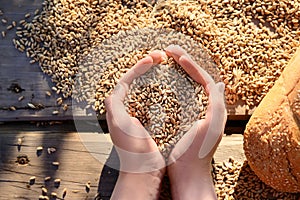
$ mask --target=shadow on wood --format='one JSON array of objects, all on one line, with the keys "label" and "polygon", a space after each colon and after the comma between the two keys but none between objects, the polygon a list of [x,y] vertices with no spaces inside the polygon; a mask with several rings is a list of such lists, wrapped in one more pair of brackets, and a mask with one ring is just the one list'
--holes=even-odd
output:
[{"label": "shadow on wood", "polygon": [[117,180],[118,179],[119,171],[118,169],[115,169],[109,166],[118,166],[119,169],[119,159],[116,151],[115,148],[112,148],[112,150],[108,159],[103,168],[99,179],[98,191],[97,198],[96,196],[95,200],[109,200],[111,196]]}]

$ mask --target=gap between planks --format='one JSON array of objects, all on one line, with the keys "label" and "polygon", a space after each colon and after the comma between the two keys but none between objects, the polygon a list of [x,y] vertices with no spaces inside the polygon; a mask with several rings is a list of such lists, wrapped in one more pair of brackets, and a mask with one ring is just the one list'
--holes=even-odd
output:
[{"label": "gap between planks", "polygon": [[[44,185],[43,179],[47,176],[61,179],[61,184],[59,188],[55,188],[52,181],[45,185],[49,192],[54,191],[60,196],[64,187],[68,189],[67,199],[93,199],[98,190],[100,178],[106,182],[99,188],[103,189],[102,194],[110,194],[115,183],[116,175],[101,171],[107,158],[112,162],[118,162],[116,156],[111,156],[112,143],[108,134],[100,134],[97,132],[83,132],[79,134],[67,125],[62,124],[51,127],[28,128],[28,126],[12,126],[0,130],[0,189],[1,187],[0,199],[36,199],[41,193],[41,186]],[[224,136],[218,148],[214,157],[216,162],[221,162],[227,160],[230,156],[239,161],[243,161],[245,158],[243,152],[243,137],[240,133],[227,136]],[[30,160],[30,165],[26,166],[20,166],[15,163],[16,157],[21,154],[27,154]],[[36,183],[29,188],[26,186],[31,176],[36,176]],[[58,149],[54,154],[48,155],[46,151],[48,147],[54,147]],[[24,141],[19,152],[17,149],[17,139],[23,137]],[[87,194],[85,191],[85,185],[89,180],[91,183],[91,191]],[[42,155],[37,156],[36,149],[39,145],[44,147]],[[58,169],[54,169],[51,163],[57,160],[60,164]],[[27,130],[21,130],[25,127]]]}]

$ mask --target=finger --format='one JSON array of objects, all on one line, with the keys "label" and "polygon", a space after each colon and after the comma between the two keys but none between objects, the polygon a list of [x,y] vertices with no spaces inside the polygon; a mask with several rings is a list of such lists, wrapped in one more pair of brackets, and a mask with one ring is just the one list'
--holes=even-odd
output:
[{"label": "finger", "polygon": [[[197,120],[193,125],[183,136],[177,143],[171,153],[168,159],[168,164],[172,164],[174,162],[179,158],[188,150],[189,150],[189,156],[197,155],[199,151],[199,146],[201,146],[201,138],[196,138],[196,136],[198,136],[198,130],[199,131],[205,131],[207,128],[207,122],[204,120]],[[203,138],[203,134],[200,134],[199,136]],[[193,151],[195,152],[190,152]],[[193,159],[195,158],[190,158]],[[200,140],[200,144],[199,142]]]},{"label": "finger", "polygon": [[110,129],[109,131],[113,134],[120,134],[115,136],[118,138],[119,137],[123,137],[124,134],[128,136],[131,136],[137,138],[148,138],[150,137],[148,133],[144,127],[140,124],[136,122],[138,121],[135,117],[136,121],[132,119],[127,112],[123,103],[126,94],[126,90],[124,85],[119,83],[112,93],[109,97],[105,99],[105,104],[107,112],[106,115],[108,125]]},{"label": "finger", "polygon": [[120,83],[128,85],[130,85],[134,79],[142,75],[143,74],[153,66],[153,58],[150,56],[146,56],[146,57],[137,62],[135,66],[134,66],[124,75],[122,77],[119,82]]},{"label": "finger", "polygon": [[[223,132],[226,120],[226,112],[224,103],[223,98],[224,100],[224,84],[218,82],[212,90],[210,97],[209,107],[207,113],[208,116],[203,120],[197,120],[194,124],[190,129],[178,142],[173,150],[169,159],[170,164],[180,157],[190,147],[189,151],[195,151],[190,155],[197,155],[202,158],[208,155],[215,147],[218,142],[219,142]],[[204,149],[201,153],[202,147]],[[215,127],[217,129],[211,129]],[[208,134],[211,137],[207,137]],[[204,150],[207,150],[206,153]]]},{"label": "finger", "polygon": [[178,63],[181,56],[186,55],[187,55],[187,52],[178,45],[169,45],[165,50],[167,55],[174,58],[177,63]]},{"label": "finger", "polygon": [[123,101],[126,95],[126,92],[125,85],[118,83],[117,85],[110,96],[106,98],[104,102],[105,104],[106,111],[107,121],[113,121],[111,122],[117,121],[119,126],[123,123],[121,123],[119,122],[128,123],[131,121],[130,117],[127,113],[124,106]]},{"label": "finger", "polygon": [[165,53],[166,52],[156,50],[152,52],[144,58],[137,62],[135,66],[133,67],[121,78],[120,83],[127,84],[125,85],[130,85],[133,80],[138,77],[142,75],[149,70],[152,66],[157,64],[163,61],[167,57]]},{"label": "finger", "polygon": [[208,122],[209,126],[208,128],[202,144],[200,148],[198,156],[201,159],[207,156],[212,150],[218,141],[221,136],[221,134],[223,134],[227,116],[226,111],[224,100],[224,84],[222,83],[218,83],[211,89],[211,93],[209,96],[209,107],[207,113],[206,119],[209,123]]},{"label": "finger", "polygon": [[201,84],[207,89],[207,86],[212,83],[214,83],[214,81],[209,74],[194,61],[193,60],[184,49],[177,45],[171,45],[165,49],[168,56],[172,56],[179,65],[190,75],[192,79]]},{"label": "finger", "polygon": [[148,55],[151,56],[153,60],[153,64],[158,64],[162,62],[162,61],[167,59],[167,56],[165,52],[164,51],[156,50],[152,52]]},{"label": "finger", "polygon": [[220,82],[219,83],[210,85],[210,89],[209,87],[210,92],[208,96],[208,105],[206,113],[206,117],[207,119],[211,119],[213,115],[214,114],[215,114],[214,110],[221,110],[225,109],[224,94],[225,87],[224,83]]},{"label": "finger", "polygon": [[210,84],[214,84],[214,81],[210,75],[194,61],[188,56],[186,55],[184,55],[180,57],[179,62],[178,62],[183,69],[187,72],[192,79],[198,83],[199,83],[204,86],[206,91],[209,92],[209,86]]}]

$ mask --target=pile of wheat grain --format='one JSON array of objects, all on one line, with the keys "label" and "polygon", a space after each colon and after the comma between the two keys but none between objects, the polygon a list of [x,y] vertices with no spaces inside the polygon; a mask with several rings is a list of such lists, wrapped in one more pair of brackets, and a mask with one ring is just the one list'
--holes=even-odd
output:
[{"label": "pile of wheat grain", "polygon": [[[66,98],[71,96],[75,82],[81,82],[81,78],[76,79],[78,72],[90,80],[82,80],[81,85],[95,89],[101,87],[97,81],[101,80],[102,73],[114,60],[116,52],[131,53],[138,42],[147,43],[148,50],[152,50],[156,45],[151,46],[151,35],[139,30],[146,29],[153,29],[160,32],[159,28],[170,29],[191,37],[200,45],[205,48],[216,63],[221,74],[221,79],[226,83],[226,95],[227,103],[232,104],[240,100],[245,102],[248,107],[256,106],[272,86],[299,45],[299,28],[298,21],[299,11],[297,2],[264,0],[256,1],[221,0],[215,1],[191,1],[169,0],[150,3],[142,0],[128,1],[114,0],[104,1],[82,0],[78,1],[70,0],[60,0],[50,1],[46,0],[41,10],[33,15],[26,15],[26,18],[18,23],[15,40],[13,40],[15,47],[32,58],[32,63],[38,62],[42,70],[51,77],[56,86],[52,89]],[[101,59],[100,67],[83,64],[87,56],[104,42],[106,46],[112,41],[111,51],[102,52],[105,59]],[[75,92],[74,99],[86,99],[84,94],[89,93],[87,101],[90,106],[100,113],[104,113],[103,98],[94,91],[85,90],[81,95]],[[132,38],[123,38],[122,42],[114,43],[113,38],[117,39],[127,31],[137,33]],[[190,48],[190,43],[184,43],[185,47]],[[91,75],[97,73],[98,78]],[[148,40],[145,40],[145,35],[148,35]],[[116,65],[114,70],[120,70]],[[106,80],[111,83],[111,77]],[[146,47],[142,45],[138,47]]]}]

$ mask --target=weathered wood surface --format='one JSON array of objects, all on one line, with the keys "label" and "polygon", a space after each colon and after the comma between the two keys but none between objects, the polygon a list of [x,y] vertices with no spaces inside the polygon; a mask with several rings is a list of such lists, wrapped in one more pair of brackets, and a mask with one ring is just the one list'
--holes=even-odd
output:
[{"label": "weathered wood surface", "polygon": [[[92,118],[96,116],[95,112],[84,110],[81,106],[73,105],[73,109],[69,108],[67,111],[63,111],[61,107],[57,106],[56,99],[60,96],[53,93],[51,97],[49,97],[44,93],[47,91],[51,91],[53,84],[48,76],[42,73],[38,65],[39,64],[30,64],[29,61],[25,54],[20,52],[14,48],[12,40],[15,36],[16,27],[11,30],[6,30],[6,26],[12,22],[13,20],[18,22],[19,20],[23,19],[26,13],[31,13],[32,17],[35,10],[42,7],[43,0],[36,0],[32,1],[26,0],[11,0],[13,1],[0,0],[0,9],[4,12],[4,16],[0,16],[0,19],[4,18],[9,22],[5,25],[0,22],[0,31],[6,31],[7,33],[6,37],[0,39],[0,121],[47,120],[59,120],[63,119],[70,120],[74,116],[86,118]],[[233,119],[240,119],[251,114],[252,111],[246,112],[245,106],[241,103],[228,106],[228,115]],[[44,104],[45,108],[40,110],[34,110],[29,108],[28,103],[31,102]],[[15,93],[7,89],[13,84],[18,84],[25,90],[20,93]],[[63,102],[71,107],[72,103],[71,99],[68,99]],[[55,110],[59,110],[60,114],[56,115],[51,114]],[[25,96],[24,100],[18,101],[19,96]],[[13,106],[18,110],[12,111],[8,109]],[[99,118],[104,119],[105,115]]]},{"label": "weathered wood surface", "polygon": [[[74,109],[68,109],[67,111],[63,111],[61,107],[57,105],[56,98],[61,97],[51,90],[52,86],[54,86],[50,78],[41,71],[37,63],[33,64],[29,63],[30,59],[26,57],[25,53],[20,52],[14,48],[12,40],[15,36],[16,27],[11,30],[6,30],[6,26],[10,24],[14,21],[19,22],[22,18],[23,20],[26,13],[31,13],[31,17],[36,9],[41,9],[43,0],[36,0],[32,1],[26,0],[14,0],[10,1],[0,0],[0,9],[4,12],[4,16],[0,16],[0,19],[5,19],[9,22],[6,24],[0,23],[0,31],[6,31],[6,37],[0,36],[0,121],[32,120],[49,120],[72,119],[74,115],[79,116],[90,117],[91,115],[96,116],[96,113],[92,113],[88,114],[80,105],[76,106],[74,104]],[[45,105],[44,109],[37,110],[31,109],[28,105],[29,102]],[[7,89],[13,84],[18,84],[24,91],[17,93]],[[68,99],[63,102],[71,107],[72,103],[71,99]],[[60,114],[56,115],[51,114],[54,110],[58,110]],[[52,93],[51,97],[46,95],[46,91],[51,91]],[[12,111],[8,109],[13,106],[18,110]],[[18,101],[19,96],[24,96],[23,101]]]},{"label": "weathered wood surface", "polygon": [[[16,127],[4,128],[0,130],[0,189],[1,187],[0,199],[38,199],[38,196],[42,194],[41,189],[43,185],[47,188],[49,193],[54,192],[61,196],[63,189],[67,187],[67,194],[66,199],[93,199],[97,192],[100,175],[104,164],[100,162],[86,149],[79,136],[74,130],[74,126],[69,126],[65,125],[57,125],[46,127],[34,128],[34,125]],[[108,145],[102,144],[101,137],[97,144],[100,144],[100,151],[92,154],[100,154],[106,158],[110,153],[110,149],[106,149]],[[20,165],[15,162],[18,155],[27,155],[30,161],[28,165]],[[29,178],[36,175],[36,182],[28,188]],[[57,189],[52,181],[57,178],[61,179],[61,183]],[[47,147],[54,147],[58,150],[52,154],[47,153]],[[44,149],[39,157],[36,148],[43,145]],[[90,180],[91,190],[87,194],[85,186]],[[18,138],[23,138],[23,142],[18,151]],[[60,163],[58,169],[51,164],[56,161]],[[45,183],[43,179],[48,176],[52,178],[49,182]],[[21,130],[23,128],[28,130]]]},{"label": "weathered wood surface", "polygon": [[[86,129],[86,132],[77,133],[76,128],[73,123],[67,123],[43,126],[38,127],[34,124],[14,123],[0,124],[0,200],[13,199],[36,199],[42,194],[41,189],[43,185],[47,188],[49,193],[55,191],[60,197],[65,187],[68,191],[65,199],[93,199],[97,192],[101,193],[102,199],[109,199],[118,176],[118,171],[108,167],[118,163],[118,159],[116,154],[112,149],[112,144],[109,138],[109,134],[100,134],[96,130]],[[244,156],[242,146],[242,134],[234,135],[224,136],[215,155],[215,161],[220,162],[226,160],[231,156],[240,161],[244,160]],[[27,155],[30,160],[29,165],[19,165],[15,162],[18,155]],[[29,178],[36,175],[36,182],[28,188]],[[53,180],[60,177],[61,183],[58,188],[54,187]],[[58,150],[50,155],[46,152],[48,147],[54,147]],[[91,189],[88,194],[85,190],[85,185],[89,180],[91,184]],[[42,154],[38,156],[36,149],[39,145],[44,147]],[[60,164],[57,170],[52,164],[53,161],[58,161]],[[23,142],[18,151],[18,138],[23,138]],[[44,177],[51,176],[52,180],[45,184]],[[104,166],[105,162],[108,166]]]}]

